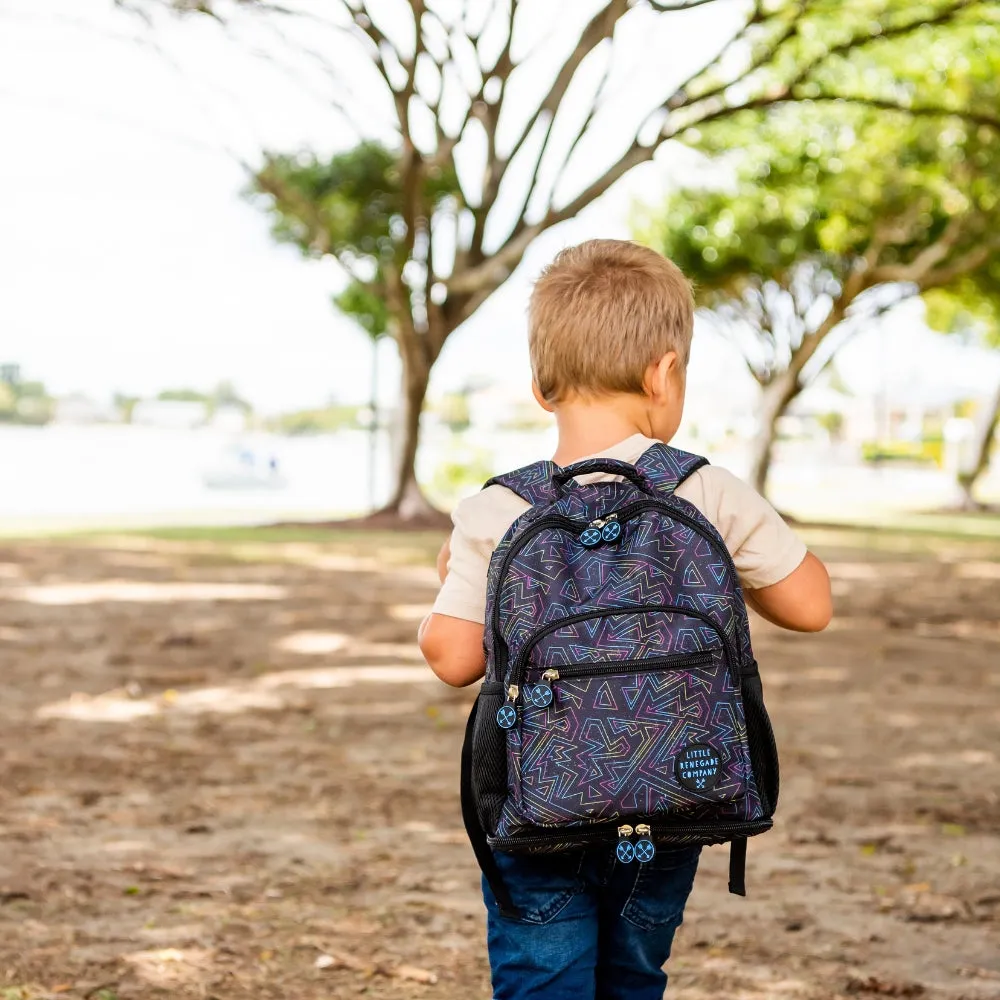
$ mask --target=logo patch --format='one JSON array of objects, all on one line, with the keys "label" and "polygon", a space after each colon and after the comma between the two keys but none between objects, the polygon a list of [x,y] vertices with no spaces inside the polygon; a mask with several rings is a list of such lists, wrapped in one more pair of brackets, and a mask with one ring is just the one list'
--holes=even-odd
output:
[{"label": "logo patch", "polygon": [[698,792],[708,792],[714,788],[721,774],[721,760],[719,754],[711,746],[701,743],[694,743],[686,747],[677,758],[676,772],[679,783],[687,789]]}]

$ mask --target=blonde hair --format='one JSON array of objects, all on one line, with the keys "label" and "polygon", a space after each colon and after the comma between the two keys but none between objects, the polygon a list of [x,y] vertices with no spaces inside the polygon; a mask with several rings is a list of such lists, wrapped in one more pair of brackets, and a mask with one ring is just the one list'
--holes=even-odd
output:
[{"label": "blonde hair", "polygon": [[570,392],[589,394],[643,391],[643,379],[648,366],[672,350],[687,364],[693,328],[694,301],[690,284],[676,265],[651,249],[626,241],[604,239],[588,241],[561,251],[539,277],[532,292],[529,308],[529,347],[533,377],[544,400],[556,404]]}]

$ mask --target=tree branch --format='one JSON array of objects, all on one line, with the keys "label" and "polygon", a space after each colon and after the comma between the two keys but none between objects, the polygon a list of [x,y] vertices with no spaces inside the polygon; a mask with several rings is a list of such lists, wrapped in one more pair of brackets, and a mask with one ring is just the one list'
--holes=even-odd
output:
[{"label": "tree branch", "polygon": [[689,105],[708,100],[722,93],[729,88],[745,80],[754,72],[772,60],[784,44],[798,32],[798,18],[805,6],[804,0],[797,3],[797,12],[775,39],[732,80],[719,84],[707,91],[691,95],[689,91],[693,83],[720,64],[735,45],[745,41],[749,31],[764,20],[761,0],[756,0],[752,14],[744,25],[711,61],[691,75],[675,89],[674,94],[662,105],[651,112],[651,116],[661,111],[673,111]]},{"label": "tree branch", "polygon": [[[877,33],[857,34],[819,54],[801,66],[792,78],[768,95],[733,105],[724,104],[687,123],[685,127],[699,126],[740,111],[762,109],[808,97],[812,95],[796,96],[795,92],[815,70],[830,59],[871,43],[888,39],[903,37],[924,27],[949,23],[965,10],[981,4],[984,0],[955,0],[952,6],[940,11],[935,15],[885,27],[880,27]],[[696,99],[691,104],[702,103],[709,95]]]},{"label": "tree branch", "polygon": [[635,140],[623,156],[602,175],[560,210],[551,209],[536,223],[526,224],[523,220],[500,249],[480,265],[460,275],[456,275],[449,284],[449,292],[474,293],[489,285],[495,287],[507,278],[520,261],[532,241],[544,231],[572,217],[602,194],[635,166],[652,159],[657,146],[642,147]]},{"label": "tree branch", "polygon": [[679,12],[696,8],[718,1],[719,0],[681,0],[681,2],[672,4],[664,2],[661,0],[647,0],[648,5],[655,11],[664,13]]},{"label": "tree branch", "polygon": [[967,217],[963,215],[955,215],[950,218],[941,236],[925,248],[910,263],[886,265],[874,269],[873,276],[876,283],[909,282],[919,286],[933,267],[945,260],[955,247],[962,235]]},{"label": "tree branch", "polygon": [[549,116],[545,139],[533,172],[533,177],[537,172],[543,155],[556,113],[579,68],[588,55],[601,43],[612,37],[617,22],[629,11],[629,0],[611,0],[599,9],[585,27],[575,47],[561,67],[547,93],[536,107],[510,150],[500,162],[496,185],[497,191],[510,163],[517,155],[543,115]]},{"label": "tree branch", "polygon": [[[578,146],[590,128],[596,116],[603,107],[604,94],[610,80],[614,66],[614,51],[609,54],[605,68],[583,122],[580,126],[561,159],[561,164],[556,172],[548,194],[546,212],[552,205],[554,196]],[[533,198],[538,180],[537,171],[524,202],[522,214]],[[544,145],[537,166],[541,167],[545,151]],[[550,132],[546,134],[546,146]]]},{"label": "tree branch", "polygon": [[[841,103],[863,106],[878,110],[899,112],[917,117],[955,117],[972,124],[1000,131],[1000,116],[981,111],[924,104],[914,105],[888,99],[855,95],[809,94],[808,100],[818,103]],[[775,103],[790,103],[799,99],[791,96]]]},{"label": "tree branch", "polygon": [[927,272],[920,284],[921,291],[947,286],[957,279],[974,271],[986,264],[994,254],[1000,251],[1000,237],[995,237],[991,240],[986,240],[978,246],[957,259],[950,265]]},{"label": "tree branch", "polygon": [[[479,206],[473,211],[474,227],[468,253],[469,259],[479,263],[483,258],[483,242],[487,218],[497,199],[506,164],[497,157],[496,136],[506,87],[514,67],[511,56],[513,32],[518,0],[509,0],[507,33],[503,47],[492,68],[488,70],[480,63],[482,83],[478,93],[472,97],[463,130],[471,115],[478,114],[486,134],[487,146],[487,158]],[[484,102],[486,82],[492,78],[498,79],[500,91],[496,100],[488,103]]]}]

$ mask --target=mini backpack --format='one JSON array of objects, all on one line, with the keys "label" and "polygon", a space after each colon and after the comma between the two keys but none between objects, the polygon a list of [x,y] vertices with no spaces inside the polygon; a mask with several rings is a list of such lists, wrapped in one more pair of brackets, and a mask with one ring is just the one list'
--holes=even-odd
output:
[{"label": "mini backpack", "polygon": [[[777,753],[752,650],[746,607],[733,561],[719,533],[697,508],[674,492],[706,459],[656,443],[634,465],[610,459],[587,460],[562,468],[545,460],[488,481],[510,489],[532,505],[506,532],[493,554],[489,568],[485,634],[486,674],[469,718],[462,755],[462,814],[478,861],[504,915],[519,915],[491,852],[557,852],[590,845],[613,844],[619,864],[648,864],[659,847],[731,843],[729,890],[743,896],[747,838],[770,829],[780,787]],[[603,472],[623,478],[579,484],[575,477]]]}]

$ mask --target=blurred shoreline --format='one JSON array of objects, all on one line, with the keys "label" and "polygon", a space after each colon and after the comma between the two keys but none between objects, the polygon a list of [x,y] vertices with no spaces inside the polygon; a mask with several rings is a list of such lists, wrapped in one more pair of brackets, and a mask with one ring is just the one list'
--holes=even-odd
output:
[{"label": "blurred shoreline", "polygon": [[[322,520],[362,513],[386,501],[390,482],[389,441],[384,431],[377,434],[375,469],[370,471],[370,436],[362,429],[295,438],[262,433],[239,434],[213,429],[185,430],[130,426],[0,427],[0,533],[8,535],[73,531],[181,526],[242,526],[293,520]],[[781,510],[803,521],[879,523],[895,513],[931,511],[953,507],[959,496],[951,474],[934,466],[867,465],[849,449],[807,441],[779,441],[770,482],[770,499]],[[423,482],[431,482],[442,468],[468,470],[468,481],[453,484],[455,498],[477,490],[483,463],[494,469],[511,468],[546,454],[552,446],[550,431],[522,431],[458,434],[432,426],[426,430],[419,471]],[[226,456],[242,448],[264,464],[273,461],[284,488],[212,488],[204,481]],[[713,462],[743,475],[745,448],[706,448],[700,442],[678,439],[677,445],[706,453]],[[995,467],[980,485],[980,497],[993,501],[1000,499],[1000,469]]]}]

